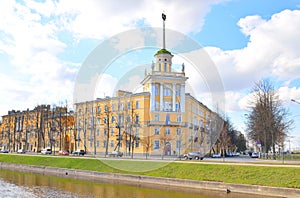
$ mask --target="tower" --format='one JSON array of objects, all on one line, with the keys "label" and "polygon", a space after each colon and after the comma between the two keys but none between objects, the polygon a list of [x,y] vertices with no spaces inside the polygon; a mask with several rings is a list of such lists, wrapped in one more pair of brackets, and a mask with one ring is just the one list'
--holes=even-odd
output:
[{"label": "tower", "polygon": [[162,16],[163,22],[163,48],[157,51],[154,56],[155,60],[155,63],[152,63],[151,70],[149,74],[147,74],[142,82],[143,88],[145,92],[150,92],[150,112],[185,112],[185,81],[189,78],[185,77],[184,69],[180,72],[176,72],[172,71],[172,60],[173,56],[171,52],[166,49],[165,38],[165,24],[166,16],[163,12]]}]

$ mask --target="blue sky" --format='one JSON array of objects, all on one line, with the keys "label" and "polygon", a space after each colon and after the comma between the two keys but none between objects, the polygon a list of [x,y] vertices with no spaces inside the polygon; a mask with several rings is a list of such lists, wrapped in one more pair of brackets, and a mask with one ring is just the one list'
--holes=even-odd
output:
[{"label": "blue sky", "polygon": [[[128,0],[122,1],[66,1],[36,1],[28,0],[20,1],[9,0],[0,2],[0,79],[1,83],[0,92],[0,114],[5,115],[9,109],[23,110],[33,107],[38,104],[58,104],[67,101],[72,105],[73,100],[74,84],[84,62],[95,48],[116,35],[120,34],[120,40],[124,32],[135,28],[162,27],[161,14],[164,10],[167,16],[166,25],[168,29],[184,34],[202,46],[207,53],[217,69],[223,83],[226,102],[226,111],[236,128],[244,132],[244,115],[247,111],[247,103],[251,89],[256,81],[263,79],[270,79],[274,82],[284,106],[290,110],[291,116],[295,121],[294,129],[290,131],[292,147],[300,147],[300,105],[289,101],[292,97],[300,102],[300,0],[236,0],[186,1],[182,0],[172,1],[132,1]],[[144,68],[149,68],[154,59],[153,56],[162,41],[157,37],[158,46],[130,50],[114,59],[98,77],[93,79],[97,85],[94,96],[99,97],[113,94],[112,89],[129,87],[133,91],[141,90],[136,84],[143,76]],[[188,84],[190,91],[200,100],[209,107],[214,108],[211,103],[209,89],[204,78],[199,78],[192,69],[192,63],[185,59],[186,55],[174,52],[174,68],[180,68],[181,63],[185,61],[187,73],[190,77]],[[180,39],[172,38],[172,33],[167,36],[167,46],[172,51],[175,44]],[[133,36],[123,39],[125,43],[131,41]]]}]

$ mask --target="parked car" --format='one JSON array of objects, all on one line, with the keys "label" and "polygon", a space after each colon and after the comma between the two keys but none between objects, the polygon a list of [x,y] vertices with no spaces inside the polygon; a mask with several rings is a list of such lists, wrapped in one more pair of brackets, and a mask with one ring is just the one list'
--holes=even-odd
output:
[{"label": "parked car", "polygon": [[62,150],[57,153],[60,155],[69,155],[69,152],[66,150]]},{"label": "parked car", "polygon": [[2,152],[0,153],[9,153],[9,151],[5,149],[0,151]]},{"label": "parked car", "polygon": [[123,155],[123,153],[119,151],[114,151],[110,153],[109,156],[112,157],[122,157]]},{"label": "parked car", "polygon": [[20,154],[25,154],[27,152],[23,149],[20,149],[16,152]]},{"label": "parked car", "polygon": [[52,154],[52,150],[50,148],[46,148],[42,150],[41,153],[42,154]]},{"label": "parked car", "polygon": [[198,160],[200,160],[198,159],[203,160],[204,157],[202,153],[200,152],[191,152],[189,153],[184,155],[184,159],[188,160],[186,159],[192,160],[193,159]]},{"label": "parked car", "polygon": [[224,155],[227,157],[233,157],[233,153],[229,152]]},{"label": "parked car", "polygon": [[84,154],[86,154],[85,150],[76,150],[78,151],[74,151],[73,154],[74,155],[79,155],[80,157],[80,155],[84,156]]},{"label": "parked car", "polygon": [[259,156],[257,152],[253,152],[251,155],[251,158],[258,158]]},{"label": "parked car", "polygon": [[221,158],[221,154],[219,153],[215,153],[211,156],[214,158]]}]

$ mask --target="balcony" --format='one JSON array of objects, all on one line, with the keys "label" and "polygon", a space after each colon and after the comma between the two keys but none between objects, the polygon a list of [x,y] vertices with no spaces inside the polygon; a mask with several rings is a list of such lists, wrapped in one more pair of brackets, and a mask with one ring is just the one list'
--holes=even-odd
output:
[{"label": "balcony", "polygon": [[147,126],[161,126],[165,125],[165,122],[163,121],[148,121]]},{"label": "balcony", "polygon": [[147,126],[168,126],[183,127],[187,127],[187,123],[185,122],[170,122],[166,123],[165,121],[148,121]]}]

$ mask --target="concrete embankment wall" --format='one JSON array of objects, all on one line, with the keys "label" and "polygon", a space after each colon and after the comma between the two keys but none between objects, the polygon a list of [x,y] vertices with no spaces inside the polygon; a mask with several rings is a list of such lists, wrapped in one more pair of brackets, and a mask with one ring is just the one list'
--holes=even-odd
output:
[{"label": "concrete embankment wall", "polygon": [[222,191],[227,192],[228,189],[232,192],[241,193],[253,194],[266,195],[280,197],[291,197],[295,198],[300,197],[300,189],[284,188],[271,187],[252,185],[236,184],[232,184],[220,182],[201,181],[181,179],[156,177],[136,175],[123,174],[111,173],[105,173],[93,171],[78,170],[72,169],[58,168],[38,166],[30,165],[12,164],[0,162],[0,169],[4,169],[17,171],[24,172],[35,173],[52,176],[67,177],[77,179],[89,180],[106,182],[115,183],[136,185],[146,187],[161,187],[163,186],[170,189],[178,188],[199,190],[209,190]]}]

